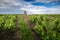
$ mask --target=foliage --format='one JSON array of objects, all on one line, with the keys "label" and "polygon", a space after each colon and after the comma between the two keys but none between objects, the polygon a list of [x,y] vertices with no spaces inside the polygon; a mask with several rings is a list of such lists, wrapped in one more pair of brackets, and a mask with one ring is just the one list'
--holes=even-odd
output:
[{"label": "foliage", "polygon": [[[30,17],[30,21],[33,22],[30,24],[34,23],[35,23],[35,24],[34,28],[33,28],[40,37],[40,40],[60,40],[60,15],[42,15],[38,16],[34,15],[36,16],[31,15],[34,17]],[[36,20],[37,21],[32,21],[32,20]]]},{"label": "foliage", "polygon": [[[32,26],[33,29],[33,31],[34,29],[39,36],[40,38],[40,40],[60,40],[60,15],[31,15],[29,16],[28,16],[30,20],[30,24],[34,24],[33,28]],[[25,16],[24,15],[10,15],[6,14],[8,15],[0,15],[0,30],[5,30],[5,31],[10,29],[10,30],[14,31],[16,27],[15,22],[15,21],[18,17],[19,16],[20,16],[20,19],[18,19],[18,23],[19,27],[18,25],[19,29],[20,34],[19,32],[19,34],[20,38],[19,36],[20,39],[18,40],[34,40],[32,34],[31,36],[30,30],[27,26],[24,21]],[[22,16],[23,16],[23,17],[22,18]],[[26,15],[26,17],[27,17],[27,16]]]}]

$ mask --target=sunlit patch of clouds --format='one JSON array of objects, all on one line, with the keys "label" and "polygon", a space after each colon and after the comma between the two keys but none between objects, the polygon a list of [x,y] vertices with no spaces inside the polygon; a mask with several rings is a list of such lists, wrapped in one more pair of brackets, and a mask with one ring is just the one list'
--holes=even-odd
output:
[{"label": "sunlit patch of clouds", "polygon": [[60,9],[56,8],[52,8],[40,7],[33,7],[29,8],[31,7],[27,8],[29,7],[25,8],[23,7],[19,9],[21,10],[25,11],[23,10],[27,11],[28,14],[52,14],[50,13],[55,14],[57,14],[55,13],[60,14]]},{"label": "sunlit patch of clouds", "polygon": [[15,0],[0,0],[0,8],[10,8],[19,7],[21,7],[19,6],[23,4],[19,3]]},{"label": "sunlit patch of clouds", "polygon": [[60,9],[58,8],[49,8],[42,6],[38,6],[28,5],[30,6],[25,7],[27,6],[20,8],[20,10],[25,10],[30,14],[43,14],[54,13],[58,13],[56,14],[60,13]]}]

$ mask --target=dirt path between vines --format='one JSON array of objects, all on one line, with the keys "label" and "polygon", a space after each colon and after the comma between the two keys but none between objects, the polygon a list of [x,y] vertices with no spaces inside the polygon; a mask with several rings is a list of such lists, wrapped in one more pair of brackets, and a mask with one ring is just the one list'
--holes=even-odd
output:
[{"label": "dirt path between vines", "polygon": [[34,40],[39,40],[40,39],[36,32],[32,29],[34,25],[35,24],[30,24],[30,22],[29,18],[25,18],[24,20],[26,24],[30,30],[31,35],[33,36]]},{"label": "dirt path between vines", "polygon": [[18,23],[19,25],[18,21],[19,23],[20,17],[17,17],[15,21],[15,27],[16,25],[15,33],[14,40],[19,40],[19,29],[18,31],[19,26]]}]

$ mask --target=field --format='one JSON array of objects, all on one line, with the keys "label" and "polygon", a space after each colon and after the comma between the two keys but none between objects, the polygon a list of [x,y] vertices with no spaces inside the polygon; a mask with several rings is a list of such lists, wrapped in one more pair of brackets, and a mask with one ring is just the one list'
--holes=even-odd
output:
[{"label": "field", "polygon": [[60,15],[58,14],[54,14],[56,15],[52,14],[48,14],[34,15],[27,15],[13,14],[1,14],[0,17],[0,40],[60,40]]}]

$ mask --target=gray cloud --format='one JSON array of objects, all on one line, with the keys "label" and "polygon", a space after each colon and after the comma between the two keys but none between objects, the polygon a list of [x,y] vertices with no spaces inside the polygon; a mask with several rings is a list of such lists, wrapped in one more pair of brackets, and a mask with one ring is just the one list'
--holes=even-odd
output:
[{"label": "gray cloud", "polygon": [[15,0],[0,0],[0,8],[19,8],[21,5],[21,3],[20,3]]},{"label": "gray cloud", "polygon": [[[40,7],[32,5],[31,2],[26,2],[22,0],[18,1],[20,0],[0,0],[0,10],[1,8],[4,9],[16,9],[21,10],[25,10],[29,13],[35,13],[33,14],[38,13],[38,14],[41,13],[53,13],[51,12],[56,13],[60,13],[60,8],[59,10],[60,6],[59,8],[57,7],[53,8],[55,7],[51,8],[48,8],[44,6],[38,6]],[[57,0],[36,0],[36,2],[42,2],[46,3],[54,1],[59,1]]]},{"label": "gray cloud", "polygon": [[41,2],[45,3],[54,2],[55,1],[55,2],[60,0],[35,0],[37,2]]}]

